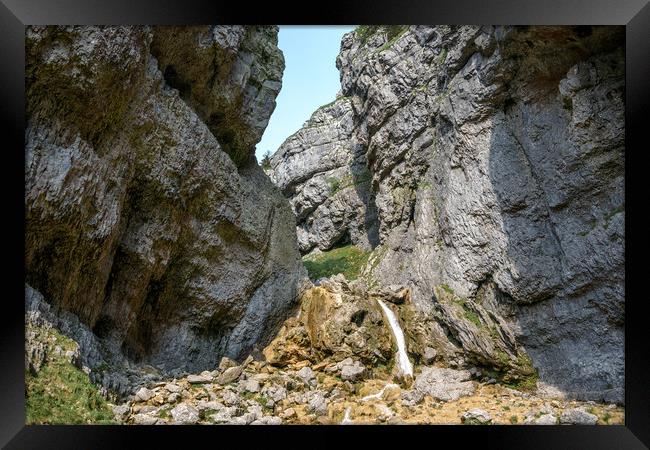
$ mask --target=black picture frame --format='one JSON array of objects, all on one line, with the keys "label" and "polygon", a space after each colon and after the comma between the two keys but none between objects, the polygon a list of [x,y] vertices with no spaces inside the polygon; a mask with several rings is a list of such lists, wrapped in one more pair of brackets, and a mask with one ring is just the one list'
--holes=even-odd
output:
[{"label": "black picture frame", "polygon": [[[173,1],[169,0],[0,0],[0,66],[1,118],[8,131],[3,135],[5,153],[4,202],[9,208],[4,221],[11,252],[5,254],[7,280],[2,315],[0,362],[0,401],[1,405],[0,444],[9,449],[53,448],[141,448],[145,441],[148,448],[176,446],[179,437],[186,447],[201,439],[216,445],[228,445],[225,437],[234,437],[247,447],[253,445],[251,439],[293,446],[348,445],[351,437],[360,437],[365,448],[379,444],[391,437],[402,439],[402,445],[440,446],[446,441],[458,444],[473,442],[478,448],[621,449],[649,448],[650,444],[650,387],[647,362],[650,358],[645,334],[647,319],[642,310],[647,297],[632,292],[643,292],[642,277],[635,275],[646,267],[631,262],[641,260],[644,221],[639,220],[645,205],[634,201],[633,181],[643,184],[641,159],[644,153],[650,114],[648,80],[650,76],[650,5],[647,0],[554,0],[436,1],[416,0],[330,1],[311,4],[231,2],[196,0]],[[375,427],[299,426],[253,427],[221,426],[25,426],[24,367],[24,241],[24,188],[19,187],[24,180],[25,93],[24,88],[24,25],[87,24],[129,25],[134,24],[202,24],[206,23],[304,25],[391,24],[624,25],[626,30],[626,144],[625,179],[626,201],[635,203],[626,209],[626,249],[625,426],[502,426],[480,427],[444,426]]]}]

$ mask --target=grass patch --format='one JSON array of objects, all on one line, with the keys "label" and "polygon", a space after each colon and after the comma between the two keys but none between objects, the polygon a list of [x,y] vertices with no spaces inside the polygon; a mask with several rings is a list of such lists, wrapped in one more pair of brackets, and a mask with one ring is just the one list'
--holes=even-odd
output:
[{"label": "grass patch", "polygon": [[448,52],[447,48],[443,48],[441,52],[435,59],[435,60],[437,64],[443,64],[446,59]]},{"label": "grass patch", "polygon": [[367,261],[370,253],[366,252],[354,245],[349,245],[311,256],[307,256],[303,258],[303,262],[308,272],[310,279],[315,280],[322,277],[329,277],[336,274],[342,273],[349,280],[353,280],[358,277],[360,271]]},{"label": "grass patch", "polygon": [[254,392],[246,391],[241,394],[240,394],[243,398],[247,400],[254,399],[256,395]]},{"label": "grass patch", "polygon": [[340,179],[334,177],[330,177],[326,180],[330,187],[329,193],[331,196],[348,187],[357,186],[361,184],[370,182],[372,179],[372,175],[368,169],[364,167],[360,172],[351,174],[347,174]]},{"label": "grass patch", "polygon": [[537,382],[539,378],[538,370],[535,368],[533,374],[518,379],[511,382],[506,382],[505,384],[510,387],[520,391],[529,392],[534,392],[537,388]]},{"label": "grass patch", "polygon": [[336,193],[340,190],[341,190],[341,180],[335,177],[329,177],[327,180],[328,185],[329,183],[330,189],[330,195],[334,195]]},{"label": "grass patch", "polygon": [[219,412],[218,410],[207,408],[209,409],[204,410],[199,413],[199,416],[201,420],[212,420],[211,416]]},{"label": "grass patch", "polygon": [[386,255],[388,251],[388,247],[385,245],[379,245],[372,251],[368,257],[368,265],[364,272],[364,279],[368,287],[372,289],[378,286],[379,284],[378,280],[374,277],[374,272],[380,263]]},{"label": "grass patch", "polygon": [[481,327],[482,325],[479,317],[475,312],[470,310],[466,308],[464,308],[464,314],[466,319],[467,319],[478,327]]},{"label": "grass patch", "polygon": [[510,417],[509,420],[511,424],[517,424],[518,422],[518,417],[513,415],[513,416]]},{"label": "grass patch", "polygon": [[387,42],[379,51],[384,50],[394,43],[409,27],[402,25],[391,25],[387,26],[375,25],[364,25],[356,27],[355,32],[362,45],[364,45],[371,36],[380,31],[384,31],[386,34]]},{"label": "grass patch", "polygon": [[454,291],[453,290],[449,285],[445,284],[441,284],[440,286],[443,290],[449,294],[454,295]]},{"label": "grass patch", "polygon": [[506,367],[508,366],[510,362],[510,358],[507,353],[501,350],[497,349],[495,353],[496,353],[497,360],[498,360],[501,366]]},{"label": "grass patch", "polygon": [[407,31],[408,27],[406,26],[391,26],[387,28],[387,41],[377,52],[381,52],[388,49]]},{"label": "grass patch", "polygon": [[355,30],[355,32],[360,41],[363,46],[367,41],[380,27],[372,25],[364,25],[358,26]]},{"label": "grass patch", "polygon": [[258,395],[260,396],[255,397],[255,401],[257,401],[265,410],[270,411],[273,409],[268,405],[270,401],[271,400],[267,397],[263,395]]},{"label": "grass patch", "polygon": [[[463,310],[464,317],[478,327],[482,327],[482,324],[478,315],[475,311],[471,310],[467,304],[468,300],[465,298],[455,298],[453,301],[460,306]],[[444,290],[451,289],[446,285],[442,285]]]},{"label": "grass patch", "polygon": [[54,330],[49,331],[55,338],[55,344],[50,346],[48,354],[48,360],[41,368],[36,376],[27,371],[25,375],[26,389],[26,424],[115,424],[113,413],[107,402],[101,395],[97,386],[91,383],[87,375],[69,362],[65,357],[55,354],[52,350],[54,345],[61,345],[65,350],[75,343]]},{"label": "grass patch", "polygon": [[172,417],[170,411],[171,408],[169,407],[165,407],[163,408],[162,408],[158,411],[157,416],[160,418],[166,419],[170,419]]}]

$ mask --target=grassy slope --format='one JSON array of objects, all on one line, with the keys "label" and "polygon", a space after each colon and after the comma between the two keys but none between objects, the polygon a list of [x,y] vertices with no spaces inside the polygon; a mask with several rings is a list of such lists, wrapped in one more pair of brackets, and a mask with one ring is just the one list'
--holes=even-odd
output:
[{"label": "grassy slope", "polygon": [[315,280],[322,277],[328,277],[336,274],[341,273],[349,280],[353,280],[357,278],[361,269],[366,263],[370,254],[353,245],[338,248],[315,255],[307,256],[302,259],[309,274],[310,279]]},{"label": "grassy slope", "polygon": [[53,349],[57,344],[65,350],[72,350],[76,344],[72,341],[54,330],[49,330],[47,334],[51,336],[47,361],[36,376],[26,371],[26,404],[27,424],[108,424],[115,423],[111,409],[105,399],[100,395],[98,387],[91,383],[88,376],[68,361],[64,356],[55,354]]}]

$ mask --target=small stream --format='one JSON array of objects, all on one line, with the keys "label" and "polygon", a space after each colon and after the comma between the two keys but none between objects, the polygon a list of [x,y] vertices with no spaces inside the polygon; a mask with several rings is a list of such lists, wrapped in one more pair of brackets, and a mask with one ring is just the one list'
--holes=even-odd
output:
[{"label": "small stream", "polygon": [[345,411],[343,419],[341,422],[342,425],[348,424],[352,424],[353,422],[350,417],[351,407],[347,407]]},{"label": "small stream", "polygon": [[389,324],[396,341],[398,349],[397,354],[397,358],[399,373],[404,377],[408,376],[413,377],[413,368],[406,351],[406,345],[404,335],[397,318],[393,311],[381,300],[377,299],[378,302],[388,319]]},{"label": "small stream", "polygon": [[381,390],[375,394],[371,394],[366,396],[362,398],[361,399],[362,402],[368,401],[374,399],[380,399],[383,395],[387,388],[398,387],[398,385],[393,383],[387,383]]}]

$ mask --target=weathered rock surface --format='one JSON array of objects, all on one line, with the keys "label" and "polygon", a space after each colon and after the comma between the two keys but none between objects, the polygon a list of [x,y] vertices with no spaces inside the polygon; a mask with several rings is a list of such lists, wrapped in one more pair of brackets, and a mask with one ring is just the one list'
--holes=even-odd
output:
[{"label": "weathered rock surface", "polygon": [[579,408],[572,408],[564,411],[560,417],[560,423],[563,424],[591,425],[595,425],[598,421],[598,417],[583,410]]},{"label": "weathered rock surface", "polygon": [[416,377],[413,388],[423,395],[429,395],[436,400],[447,401],[454,401],[463,396],[471,395],[475,389],[474,383],[470,380],[471,376],[469,371],[461,371],[447,368],[427,367]]},{"label": "weathered rock surface", "polygon": [[[534,419],[532,423],[536,425],[555,425],[558,423],[558,419],[555,415],[551,414],[544,414],[539,417]],[[595,421],[594,424],[596,423]]]},{"label": "weathered rock surface", "polygon": [[297,220],[297,234],[300,251],[306,253],[314,249],[326,250],[337,244],[353,241],[369,249],[377,243],[375,236],[368,236],[368,231],[376,222],[376,217],[367,217],[359,213],[369,202],[371,176],[364,164],[363,146],[350,147],[354,127],[352,102],[346,97],[339,97],[332,103],[319,108],[299,131],[287,139],[277,152],[272,156],[270,176],[289,199]]},{"label": "weathered rock surface", "polygon": [[[27,110],[25,184],[26,238],[26,280],[58,313],[78,316],[81,353],[92,370],[104,360],[111,366],[149,365],[164,373],[214,369],[223,354],[239,360],[257,346],[262,347],[273,337],[297,299],[304,273],[296,244],[294,219],[287,201],[254,161],[254,149],[276,104],[284,63],[277,45],[277,27],[206,26],[198,27],[31,27],[26,28],[26,76]],[[93,373],[109,386],[118,390],[129,384],[119,372]],[[38,365],[38,348],[31,359]]]},{"label": "weathered rock surface", "polygon": [[464,413],[461,417],[461,422],[464,424],[471,425],[475,424],[478,425],[482,425],[491,424],[492,420],[491,416],[488,412],[481,409],[475,408]]},{"label": "weathered rock surface", "polygon": [[[306,290],[301,299],[301,308],[298,316],[288,319],[278,335],[264,351],[267,360],[272,364],[280,366],[304,360],[319,362],[326,358],[334,362],[342,362],[348,358],[353,357],[372,366],[378,363],[388,363],[393,359],[392,340],[389,328],[376,301],[368,295],[365,285],[361,282],[348,283],[342,275],[323,281],[322,285]],[[358,371],[351,369],[350,376]],[[348,365],[354,366],[351,358]],[[339,364],[336,370],[344,368]]]},{"label": "weathered rock surface", "polygon": [[170,413],[173,419],[176,423],[183,424],[192,424],[196,423],[199,419],[199,412],[196,408],[188,404],[182,403],[171,409]]},{"label": "weathered rock surface", "polygon": [[[414,303],[435,322],[423,334],[449,335],[448,343],[436,350],[447,363],[526,367],[518,361],[522,344],[543,382],[573,397],[623,402],[624,161],[624,74],[623,29],[619,27],[569,27],[413,26],[408,28],[364,27],[344,36],[337,64],[341,74],[341,93],[335,102],[318,110],[299,132],[288,138],[271,159],[271,177],[289,198],[298,220],[300,251],[325,250],[346,241],[375,248],[364,274],[369,283],[408,285]],[[465,312],[445,306],[436,290],[445,285],[463,303]],[[497,333],[497,347],[482,344],[481,332]]]},{"label": "weathered rock surface", "polygon": [[477,309],[486,325],[479,326],[466,319],[467,312],[455,297],[441,296],[441,308],[448,308],[448,317],[459,322],[455,328],[461,330],[456,341],[461,343],[460,349],[449,342],[449,338],[444,328],[445,322],[418,311],[410,298],[410,291],[398,285],[378,289],[368,288],[363,280],[348,281],[340,274],[321,281],[320,285],[306,290],[301,298],[301,308],[298,315],[287,320],[275,339],[263,350],[268,363],[281,367],[306,361],[323,366],[326,372],[336,373],[344,380],[356,382],[378,371],[398,372],[395,362],[396,345],[390,326],[377,301],[381,299],[400,299],[397,303],[389,304],[396,314],[407,337],[407,352],[414,361],[432,363],[432,355],[439,355],[447,364],[462,365],[456,361],[463,356],[463,347],[466,354],[501,372],[504,381],[513,382],[534,378],[535,374],[529,358],[502,326],[481,309]]}]

